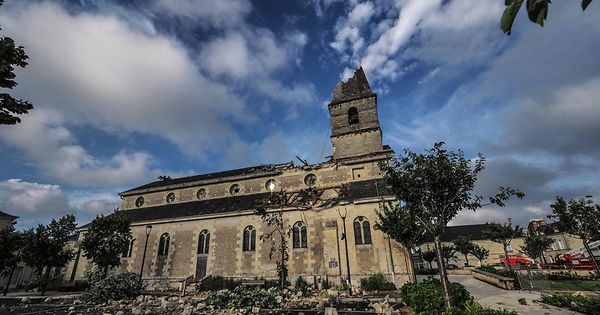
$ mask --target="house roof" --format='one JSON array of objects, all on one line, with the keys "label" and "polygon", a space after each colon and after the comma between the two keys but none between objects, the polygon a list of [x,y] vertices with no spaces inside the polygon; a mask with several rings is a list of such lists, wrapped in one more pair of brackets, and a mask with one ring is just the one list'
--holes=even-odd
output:
[{"label": "house roof", "polygon": [[[474,224],[471,225],[448,226],[445,230],[441,237],[441,242],[450,242],[459,237],[460,236],[469,236],[471,240],[481,240],[485,239],[482,232],[487,225],[488,224]],[[433,241],[433,238],[429,232],[426,241],[431,242]]]},{"label": "house roof", "polygon": [[8,219],[14,220],[18,218],[18,216],[11,215],[4,212],[0,211],[0,218],[10,218]]},{"label": "house roof", "polygon": [[[170,219],[177,219],[202,215],[239,212],[240,211],[253,210],[264,204],[269,197],[271,193],[262,193],[258,194],[253,194],[232,196],[221,198],[171,204],[128,210],[122,212],[134,223],[139,222]],[[386,196],[386,189],[376,180],[367,180],[363,181],[351,182],[340,188],[342,197],[337,200],[333,200],[333,202],[346,201],[351,201],[366,198],[382,196]],[[86,225],[79,228],[86,228],[87,224]]]},{"label": "house roof", "polygon": [[356,69],[352,77],[345,82],[340,82],[336,87],[333,93],[332,100],[330,104],[335,104],[356,99],[367,97],[375,96],[371,89],[364,72],[361,66],[357,69]]},{"label": "house roof", "polygon": [[222,178],[242,176],[247,175],[264,173],[278,170],[284,167],[292,167],[294,162],[288,162],[290,163],[261,165],[237,169],[191,176],[172,179],[159,180],[130,189],[119,194],[122,195],[127,195],[141,190],[158,188],[175,185],[179,185],[193,182],[216,179]]}]

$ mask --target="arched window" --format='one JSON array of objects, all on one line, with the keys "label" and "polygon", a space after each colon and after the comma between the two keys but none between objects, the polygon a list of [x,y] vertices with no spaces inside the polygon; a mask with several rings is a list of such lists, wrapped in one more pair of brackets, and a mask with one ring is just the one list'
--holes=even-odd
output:
[{"label": "arched window", "polygon": [[372,242],[371,238],[370,225],[368,220],[362,216],[358,216],[354,221],[353,225],[355,237],[355,244],[359,245],[366,244],[371,244]]},{"label": "arched window", "polygon": [[198,248],[197,253],[200,254],[208,254],[209,252],[210,238],[210,233],[206,229],[202,231],[201,231],[199,235],[198,244]]},{"label": "arched window", "polygon": [[307,248],[307,228],[305,224],[301,221],[297,221],[293,226],[293,248]]},{"label": "arched window", "polygon": [[161,235],[159,243],[158,252],[158,256],[167,256],[169,252],[170,238],[169,234],[167,233],[165,233]]},{"label": "arched window", "polygon": [[359,123],[359,116],[358,111],[356,107],[351,107],[348,111],[348,121],[349,125],[354,125]]},{"label": "arched window", "polygon": [[243,251],[255,251],[256,243],[256,230],[253,226],[249,225],[244,229],[243,234]]},{"label": "arched window", "polygon": [[131,257],[135,239],[131,239],[123,249],[121,256],[123,258],[127,258]]},{"label": "arched window", "polygon": [[174,202],[176,198],[175,194],[172,192],[168,194],[166,198],[166,202],[169,203],[169,204]]}]

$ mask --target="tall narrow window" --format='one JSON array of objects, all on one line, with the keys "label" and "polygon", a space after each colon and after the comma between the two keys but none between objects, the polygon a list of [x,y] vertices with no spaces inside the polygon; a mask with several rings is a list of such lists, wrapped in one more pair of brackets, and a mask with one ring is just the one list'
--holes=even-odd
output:
[{"label": "tall narrow window", "polygon": [[355,125],[359,123],[359,116],[358,111],[356,107],[351,107],[348,111],[348,121],[349,125]]},{"label": "tall narrow window", "polygon": [[307,228],[305,224],[301,221],[297,221],[293,226],[293,248],[307,248]]},{"label": "tall narrow window", "polygon": [[165,233],[161,235],[159,242],[158,252],[158,256],[167,256],[169,252],[170,238],[169,234],[167,233]]},{"label": "tall narrow window", "polygon": [[199,235],[198,244],[198,248],[197,253],[200,254],[208,254],[209,252],[210,238],[210,233],[205,228]]},{"label": "tall narrow window", "polygon": [[365,217],[359,216],[354,220],[353,225],[354,232],[355,236],[355,245],[371,244],[372,242],[370,227],[370,223]]},{"label": "tall narrow window", "polygon": [[135,239],[131,239],[124,248],[121,255],[122,258],[127,258],[131,257],[132,253],[132,251]]},{"label": "tall narrow window", "polygon": [[256,231],[254,227],[250,225],[244,229],[243,236],[243,251],[255,251],[256,241]]}]

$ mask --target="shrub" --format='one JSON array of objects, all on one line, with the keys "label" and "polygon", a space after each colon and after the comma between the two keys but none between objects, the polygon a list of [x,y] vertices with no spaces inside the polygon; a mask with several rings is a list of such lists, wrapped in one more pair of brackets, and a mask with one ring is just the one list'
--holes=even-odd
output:
[{"label": "shrub", "polygon": [[301,276],[299,276],[296,280],[294,286],[297,289],[301,291],[303,296],[307,296],[310,294],[310,290],[308,282]]},{"label": "shrub", "polygon": [[519,289],[520,287],[518,278],[517,273],[513,270],[511,270],[497,269],[493,267],[488,265],[483,265],[485,266],[478,267],[477,269],[491,273],[501,276],[502,276],[514,279],[515,288]]},{"label": "shrub", "polygon": [[549,280],[593,280],[600,279],[600,278],[597,273],[593,272],[586,276],[580,275],[574,272],[565,271],[562,271],[558,272],[549,273],[546,278]]},{"label": "shrub", "polygon": [[542,295],[542,302],[548,304],[560,307],[568,308],[575,311],[585,314],[597,314],[598,310],[600,310],[600,298],[596,297],[589,297],[578,295]]},{"label": "shrub", "polygon": [[[408,283],[403,286],[401,290],[401,296],[403,301],[414,309],[417,313],[430,314],[443,314],[445,307],[444,296],[440,280],[435,279],[428,279],[421,283]],[[466,303],[473,300],[470,294],[460,283],[450,283],[449,291],[451,299],[455,308],[464,309]]]},{"label": "shrub", "polygon": [[322,281],[322,288],[323,290],[327,290],[331,288],[332,287],[331,284],[328,279],[326,279]]},{"label": "shrub", "polygon": [[84,293],[83,298],[87,301],[97,303],[101,303],[110,300],[120,300],[129,298],[133,298],[141,294],[143,287],[138,274],[130,272],[124,272],[126,273],[110,274],[103,278],[94,282],[90,282],[91,284],[90,288]]},{"label": "shrub", "polygon": [[367,291],[388,291],[397,290],[396,286],[392,283],[386,280],[382,273],[377,273],[365,278],[360,280],[362,290]]},{"label": "shrub", "polygon": [[226,290],[222,290],[210,296],[203,302],[218,309],[248,309],[254,307],[272,309],[280,307],[284,299],[289,297],[280,289],[275,287],[268,289],[258,287],[250,288],[240,286],[232,291]]},{"label": "shrub", "polygon": [[437,268],[432,268],[434,269],[416,269],[416,274],[421,275],[435,275],[439,273]]},{"label": "shrub", "polygon": [[242,284],[242,280],[236,280],[229,278],[225,278],[221,276],[213,276],[209,278],[196,285],[196,290],[200,292],[201,291],[216,291],[225,289],[232,290],[236,288]]}]

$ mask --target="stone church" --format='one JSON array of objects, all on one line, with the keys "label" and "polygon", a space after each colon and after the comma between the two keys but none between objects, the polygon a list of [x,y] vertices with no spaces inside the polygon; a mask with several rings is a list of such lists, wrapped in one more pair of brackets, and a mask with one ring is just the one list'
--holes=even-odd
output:
[{"label": "stone church", "polygon": [[[120,269],[138,273],[143,269],[143,277],[147,282],[156,279],[201,279],[208,275],[252,279],[258,278],[277,279],[276,263],[277,252],[271,260],[269,254],[271,243],[261,241],[260,237],[270,229],[254,211],[275,193],[282,192],[294,197],[309,189],[317,198],[301,206],[290,204],[269,211],[281,211],[291,231],[289,238],[289,275],[291,279],[301,276],[310,281],[315,277],[337,282],[348,274],[347,259],[353,283],[362,277],[380,272],[399,285],[408,280],[410,256],[404,248],[373,227],[377,220],[376,212],[383,201],[395,200],[382,188],[378,163],[388,160],[394,153],[389,146],[383,144],[377,109],[377,96],[371,89],[362,68],[358,68],[350,79],[337,85],[329,106],[333,157],[319,164],[293,163],[266,165],[173,179],[165,178],[119,193],[122,200],[121,208],[132,221],[132,238],[129,248],[123,252]],[[91,266],[81,251],[66,269],[66,281],[80,279]],[[345,222],[348,258],[346,257],[345,241],[341,239]],[[85,226],[80,229],[80,240],[85,234]]]}]

